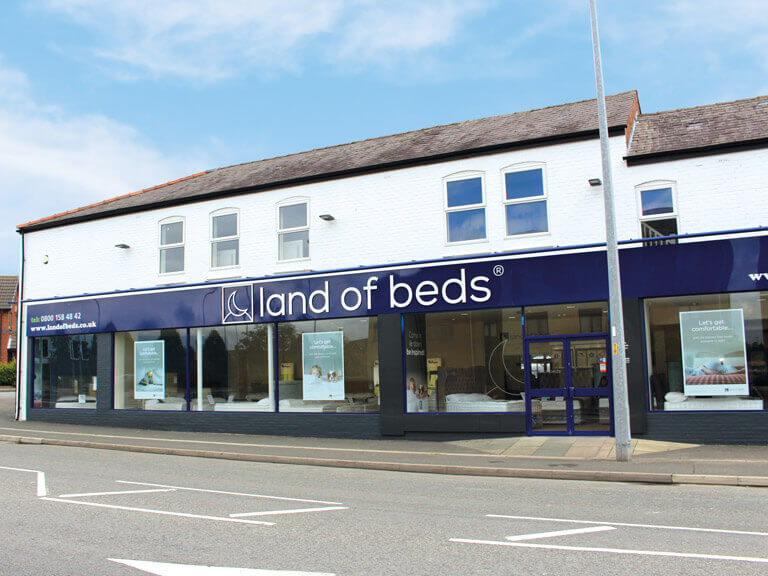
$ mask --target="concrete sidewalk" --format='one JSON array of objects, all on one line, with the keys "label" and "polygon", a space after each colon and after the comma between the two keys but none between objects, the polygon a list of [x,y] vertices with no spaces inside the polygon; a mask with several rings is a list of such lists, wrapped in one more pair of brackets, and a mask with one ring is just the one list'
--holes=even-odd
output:
[{"label": "concrete sidewalk", "polygon": [[493,437],[460,439],[423,435],[384,439],[306,438],[127,429],[34,422],[16,422],[13,418],[12,394],[0,391],[0,441],[68,446],[261,462],[432,473],[509,477],[614,481],[673,484],[713,484],[739,486],[768,487],[768,446],[721,446],[684,444],[633,439],[633,458],[628,464],[614,461],[614,439],[593,437]]}]

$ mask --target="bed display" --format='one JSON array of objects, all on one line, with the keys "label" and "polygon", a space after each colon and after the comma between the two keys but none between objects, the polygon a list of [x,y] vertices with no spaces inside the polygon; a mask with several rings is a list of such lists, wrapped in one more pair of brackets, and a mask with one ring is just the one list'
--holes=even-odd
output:
[{"label": "bed display", "polygon": [[[541,398],[542,420],[543,424],[565,424],[567,420],[566,415],[566,402],[562,399],[549,399]],[[581,408],[581,401],[578,399],[573,399],[573,406],[574,423],[579,425],[582,421]]]},{"label": "bed display", "polygon": [[525,412],[525,401],[521,399],[511,400],[496,400],[485,394],[477,393],[457,393],[446,395],[446,412]]}]

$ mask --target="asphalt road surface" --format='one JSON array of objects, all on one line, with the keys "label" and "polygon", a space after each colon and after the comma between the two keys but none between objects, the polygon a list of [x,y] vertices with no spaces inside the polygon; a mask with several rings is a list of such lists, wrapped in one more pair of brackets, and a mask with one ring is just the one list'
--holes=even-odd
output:
[{"label": "asphalt road surface", "polygon": [[768,574],[768,489],[725,487],[651,485],[466,477],[252,463],[48,446],[0,443],[0,575],[143,575],[239,576],[276,574],[405,575],[519,574],[523,575],[688,574]]}]

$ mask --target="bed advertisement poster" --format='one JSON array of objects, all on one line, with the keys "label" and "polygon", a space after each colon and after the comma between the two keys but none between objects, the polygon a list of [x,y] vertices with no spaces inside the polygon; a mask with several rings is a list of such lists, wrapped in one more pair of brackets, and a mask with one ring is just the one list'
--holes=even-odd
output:
[{"label": "bed advertisement poster", "polygon": [[143,341],[134,343],[134,398],[138,400],[151,399],[165,399],[164,341],[159,341]]},{"label": "bed advertisement poster", "polygon": [[405,352],[406,390],[406,411],[410,413],[415,412],[429,412],[429,397],[427,381],[427,365],[425,344],[426,338],[426,322],[424,314],[410,314],[405,317],[404,331],[406,348]]},{"label": "bed advertisement poster", "polygon": [[684,394],[688,396],[749,396],[743,309],[725,309],[718,310],[679,312],[680,322],[684,380]]},{"label": "bed advertisement poster", "polygon": [[304,400],[345,400],[344,369],[344,335],[342,331],[328,332],[302,333],[302,362],[303,370],[302,379]]}]

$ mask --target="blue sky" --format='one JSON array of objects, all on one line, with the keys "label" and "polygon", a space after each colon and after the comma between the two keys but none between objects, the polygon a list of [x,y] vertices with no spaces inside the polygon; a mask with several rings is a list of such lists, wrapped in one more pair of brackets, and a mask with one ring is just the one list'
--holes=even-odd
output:
[{"label": "blue sky", "polygon": [[[154,185],[206,169],[436,125],[591,98],[595,91],[587,0],[391,0],[386,2],[369,0],[5,0],[0,27],[0,275],[19,272],[17,224]],[[644,113],[768,94],[768,7],[764,0],[597,0],[607,94],[637,88]]]}]

